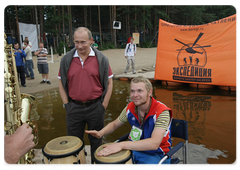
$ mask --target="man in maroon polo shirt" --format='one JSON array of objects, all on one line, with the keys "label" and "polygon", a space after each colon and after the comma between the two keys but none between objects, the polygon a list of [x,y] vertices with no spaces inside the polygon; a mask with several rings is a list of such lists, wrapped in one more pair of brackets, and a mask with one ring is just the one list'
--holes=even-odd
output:
[{"label": "man in maroon polo shirt", "polygon": [[[91,48],[90,45],[93,39],[91,32],[87,28],[83,27],[79,27],[74,33],[74,38],[75,48],[68,52],[61,60],[58,78],[59,78],[59,91],[65,108],[67,113],[66,119],[67,125],[67,134],[71,136],[77,136],[83,141],[85,126],[87,123],[89,131],[90,130],[96,129],[101,130],[104,126],[104,122],[105,110],[107,107],[111,96],[113,83],[112,80],[113,75],[107,57],[102,54],[101,52],[94,48]],[[90,142],[91,148],[92,164],[94,152],[102,143],[102,139],[98,139],[89,135],[88,137]]]}]

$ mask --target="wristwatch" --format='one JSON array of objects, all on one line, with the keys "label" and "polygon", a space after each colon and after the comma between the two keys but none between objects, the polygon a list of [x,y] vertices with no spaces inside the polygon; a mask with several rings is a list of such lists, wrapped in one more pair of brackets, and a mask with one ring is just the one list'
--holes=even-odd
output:
[{"label": "wristwatch", "polygon": [[65,104],[63,104],[63,108],[65,108],[68,103],[69,105],[69,102]]}]

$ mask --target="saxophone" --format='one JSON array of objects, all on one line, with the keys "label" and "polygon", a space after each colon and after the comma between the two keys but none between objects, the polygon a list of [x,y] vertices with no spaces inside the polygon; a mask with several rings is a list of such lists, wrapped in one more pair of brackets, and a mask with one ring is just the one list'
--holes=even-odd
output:
[{"label": "saxophone", "polygon": [[[7,44],[6,40],[6,35],[4,35],[4,91],[4,129],[5,135],[12,135],[16,130],[16,129],[24,123],[28,123],[29,125],[33,130],[34,140],[35,144],[39,143],[38,142],[38,133],[37,124],[32,120],[30,120],[30,115],[32,106],[34,106],[36,102],[36,100],[34,96],[27,94],[21,94],[18,82],[18,76],[16,66],[15,58],[13,49],[11,44]],[[31,164],[35,163],[31,160],[35,157],[34,151],[32,148],[27,154],[20,159],[18,163],[21,164]]]}]

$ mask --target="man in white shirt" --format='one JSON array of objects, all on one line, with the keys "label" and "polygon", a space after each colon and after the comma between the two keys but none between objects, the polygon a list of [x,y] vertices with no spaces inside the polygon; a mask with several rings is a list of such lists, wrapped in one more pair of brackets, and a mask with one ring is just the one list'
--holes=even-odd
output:
[{"label": "man in white shirt", "polygon": [[[28,40],[29,44],[28,42],[28,44],[31,49],[32,45],[32,44],[28,39],[28,37],[25,37],[25,40]],[[25,43],[24,45],[23,43],[23,49],[27,48],[26,47]]]},{"label": "man in white shirt", "polygon": [[24,40],[24,44],[25,48],[24,50],[26,54],[25,65],[24,67],[26,76],[27,77],[31,80],[32,79],[34,79],[33,64],[32,59],[32,55],[31,48],[29,44],[29,41],[28,40]]},{"label": "man in white shirt", "polygon": [[124,73],[128,73],[127,72],[130,66],[130,63],[131,61],[132,69],[133,74],[136,74],[135,67],[135,62],[136,48],[136,44],[133,43],[134,39],[133,41],[133,38],[131,38],[130,43],[127,44],[125,50],[125,58],[127,58],[127,65],[125,69]]}]

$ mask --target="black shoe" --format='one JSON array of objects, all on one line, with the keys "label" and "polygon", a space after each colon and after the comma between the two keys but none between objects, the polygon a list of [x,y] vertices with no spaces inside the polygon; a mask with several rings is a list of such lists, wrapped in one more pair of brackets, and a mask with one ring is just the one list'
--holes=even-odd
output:
[{"label": "black shoe", "polygon": [[23,84],[25,85],[21,85],[24,87],[26,87],[26,84]]},{"label": "black shoe", "polygon": [[49,81],[47,81],[47,84],[51,84],[51,82]]},{"label": "black shoe", "polygon": [[41,84],[43,84],[47,81],[42,80],[40,83]]}]

